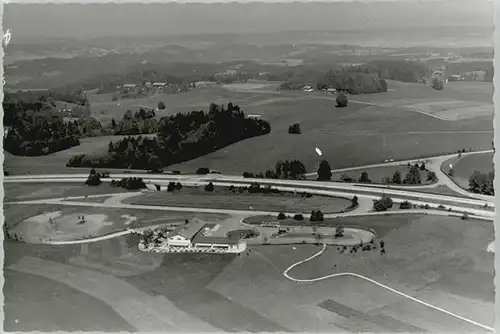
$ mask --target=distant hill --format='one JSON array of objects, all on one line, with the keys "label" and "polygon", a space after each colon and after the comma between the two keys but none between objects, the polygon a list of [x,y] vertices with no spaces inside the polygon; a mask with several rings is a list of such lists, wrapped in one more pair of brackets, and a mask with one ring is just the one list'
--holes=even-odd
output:
[{"label": "distant hill", "polygon": [[[204,3],[123,4],[48,4],[5,4],[3,18],[4,25],[16,33],[13,43],[53,38],[72,38],[81,39],[132,36],[149,38],[159,36],[218,34],[226,34],[220,39],[233,43],[244,35],[255,33],[267,34],[276,32],[337,31],[357,30],[370,34],[378,30],[387,30],[381,34],[398,34],[405,39],[419,29],[429,29],[430,36],[457,33],[466,38],[464,31],[472,27],[485,27],[493,31],[493,2],[484,0],[405,1],[361,1],[294,3],[276,3],[272,4],[261,2],[223,4],[219,3]],[[297,34],[291,33],[285,39],[293,40],[297,38]],[[280,42],[284,43],[285,35],[281,35]],[[227,36],[232,34],[240,34],[240,36]],[[272,36],[275,42],[277,36]]]}]

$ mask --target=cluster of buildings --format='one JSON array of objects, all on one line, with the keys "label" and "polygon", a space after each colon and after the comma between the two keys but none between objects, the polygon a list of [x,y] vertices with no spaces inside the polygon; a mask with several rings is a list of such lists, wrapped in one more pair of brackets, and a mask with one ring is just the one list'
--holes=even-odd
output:
[{"label": "cluster of buildings", "polygon": [[143,83],[143,86],[136,84],[133,83],[129,84],[125,84],[122,86],[118,86],[117,88],[121,89],[126,92],[130,92],[135,91],[141,88],[145,88],[150,90],[154,90],[160,93],[164,91],[168,86],[169,85],[165,82],[148,82],[150,81]]},{"label": "cluster of buildings", "polygon": [[201,220],[194,217],[192,220],[179,225],[167,235],[166,239],[163,243],[161,248],[166,249],[171,252],[196,251],[206,251],[213,250],[231,253],[238,253],[242,251],[246,248],[246,244],[239,239],[232,239],[226,236],[215,236],[211,235],[216,225],[214,224],[208,224]]}]

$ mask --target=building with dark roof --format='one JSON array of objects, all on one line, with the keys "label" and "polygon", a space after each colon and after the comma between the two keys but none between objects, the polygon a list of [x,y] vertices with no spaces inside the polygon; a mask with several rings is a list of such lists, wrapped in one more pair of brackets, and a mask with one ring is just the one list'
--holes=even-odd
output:
[{"label": "building with dark roof", "polygon": [[190,221],[176,227],[167,237],[167,242],[168,246],[177,247],[181,247],[191,249],[224,250],[234,252],[238,252],[238,250],[244,249],[239,237],[235,237],[231,238],[227,236],[215,236],[207,235],[211,225],[204,222],[199,219],[195,218]]},{"label": "building with dark roof", "polygon": [[192,240],[197,233],[205,227],[205,222],[202,221],[194,217],[191,221],[187,222],[176,227],[173,231],[169,233],[167,240],[168,244],[174,246],[188,247],[192,246]]}]

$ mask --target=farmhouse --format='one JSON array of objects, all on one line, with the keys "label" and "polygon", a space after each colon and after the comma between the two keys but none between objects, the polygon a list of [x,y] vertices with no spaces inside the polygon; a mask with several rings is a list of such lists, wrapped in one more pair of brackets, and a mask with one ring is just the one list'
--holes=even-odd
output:
[{"label": "farmhouse", "polygon": [[197,88],[210,86],[217,85],[217,82],[207,81],[198,81],[200,82],[196,82],[195,81],[194,86]]},{"label": "farmhouse", "polygon": [[131,91],[135,89],[136,89],[137,85],[138,84],[124,84],[123,87],[123,89],[127,91]]},{"label": "farmhouse", "polygon": [[155,82],[151,85],[154,87],[158,88],[162,88],[168,85],[167,84],[166,82]]}]

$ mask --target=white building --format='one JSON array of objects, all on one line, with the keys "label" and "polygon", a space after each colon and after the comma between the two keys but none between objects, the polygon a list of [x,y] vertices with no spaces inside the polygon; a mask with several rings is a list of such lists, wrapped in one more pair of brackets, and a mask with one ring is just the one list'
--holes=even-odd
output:
[{"label": "white building", "polygon": [[123,87],[125,90],[130,91],[136,89],[137,85],[138,84],[124,84]]},{"label": "white building", "polygon": [[206,250],[215,250],[233,252],[239,252],[247,246],[238,239],[231,239],[226,236],[216,237],[218,236],[207,235],[210,230],[206,223],[194,217],[192,220],[176,227],[167,237],[167,245],[171,247],[191,249]]},{"label": "white building", "polygon": [[197,233],[205,226],[204,222],[196,218],[195,218],[189,222],[180,225],[170,233],[167,238],[167,242],[169,246],[182,247],[193,247],[192,240]]}]

